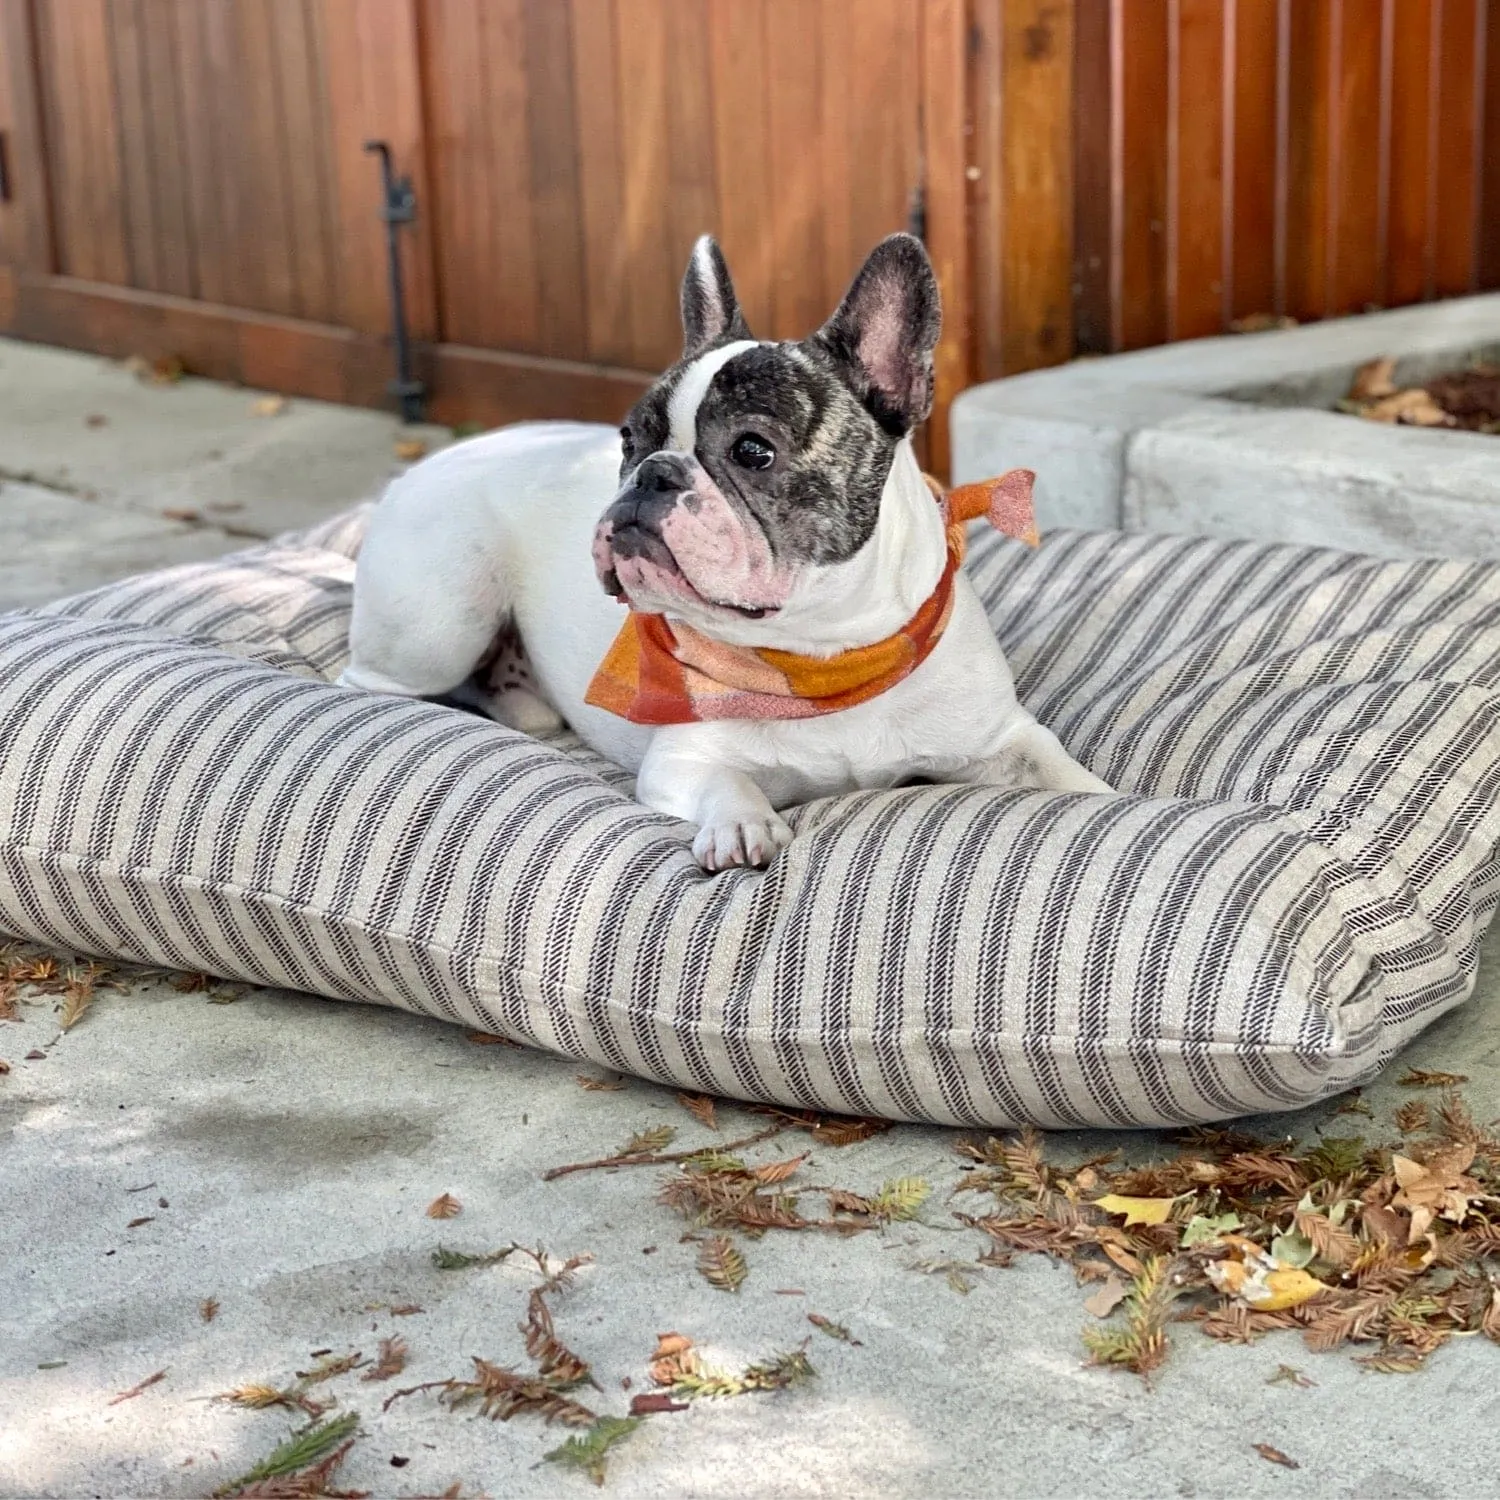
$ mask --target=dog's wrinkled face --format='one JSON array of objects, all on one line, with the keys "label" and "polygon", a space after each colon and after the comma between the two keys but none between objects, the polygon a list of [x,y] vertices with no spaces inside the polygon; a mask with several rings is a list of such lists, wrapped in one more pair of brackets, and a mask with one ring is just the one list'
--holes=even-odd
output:
[{"label": "dog's wrinkled face", "polygon": [[876,247],[829,324],[802,342],[763,343],[752,340],[739,310],[722,256],[711,238],[698,241],[682,287],[685,354],[636,404],[622,429],[621,489],[595,529],[594,562],[604,589],[641,610],[675,615],[703,629],[775,616],[817,585],[828,569],[856,557],[874,535],[896,447],[931,407],[932,354],[939,328],[938,293],[927,255],[917,240],[897,234]]}]

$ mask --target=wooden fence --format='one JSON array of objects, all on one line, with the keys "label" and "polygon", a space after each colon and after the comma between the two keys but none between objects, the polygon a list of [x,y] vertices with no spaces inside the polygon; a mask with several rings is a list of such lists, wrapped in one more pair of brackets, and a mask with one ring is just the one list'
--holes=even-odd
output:
[{"label": "wooden fence", "polygon": [[[0,0],[0,331],[116,354],[175,354],[201,373],[328,399],[379,402],[390,374],[389,313],[377,170],[363,143],[384,138],[415,187],[419,217],[402,245],[409,320],[434,416],[451,422],[570,414],[612,420],[677,349],[676,282],[695,234],[718,232],[758,335],[800,336],[824,318],[864,252],[881,234],[912,223],[924,230],[944,288],[948,324],[939,360],[940,408],[966,383],[1071,357],[1218,331],[1250,313],[1316,317],[1500,285],[1500,0]],[[932,461],[944,460],[941,409]]]}]

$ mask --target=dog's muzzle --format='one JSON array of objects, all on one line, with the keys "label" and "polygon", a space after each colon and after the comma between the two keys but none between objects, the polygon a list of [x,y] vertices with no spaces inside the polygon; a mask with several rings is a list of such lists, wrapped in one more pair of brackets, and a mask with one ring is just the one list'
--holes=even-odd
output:
[{"label": "dog's muzzle", "polygon": [[664,520],[677,505],[682,494],[691,489],[692,480],[681,460],[671,455],[660,454],[649,457],[638,466],[629,483],[605,511],[596,530],[593,549],[596,572],[606,592],[621,600],[625,598],[616,565],[619,560],[641,559],[673,573],[681,572],[661,533]]}]

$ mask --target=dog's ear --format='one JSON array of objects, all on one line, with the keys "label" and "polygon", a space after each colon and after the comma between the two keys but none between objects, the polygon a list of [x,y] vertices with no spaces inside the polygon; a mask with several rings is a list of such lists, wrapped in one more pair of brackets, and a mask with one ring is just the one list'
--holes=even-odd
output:
[{"label": "dog's ear", "polygon": [[858,397],[885,430],[903,437],[929,414],[933,397],[933,354],[941,329],[940,291],[924,245],[912,235],[897,232],[877,245],[857,274],[838,309],[813,339],[834,361]]},{"label": "dog's ear", "polygon": [[702,235],[694,245],[681,287],[681,310],[684,333],[683,359],[693,359],[719,345],[752,337],[741,313],[726,262],[715,240],[710,235]]}]

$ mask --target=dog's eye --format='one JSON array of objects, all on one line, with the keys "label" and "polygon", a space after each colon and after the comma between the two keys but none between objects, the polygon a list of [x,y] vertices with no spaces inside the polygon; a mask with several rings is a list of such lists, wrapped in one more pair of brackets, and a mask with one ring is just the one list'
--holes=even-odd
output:
[{"label": "dog's eye", "polygon": [[622,445],[622,453],[625,459],[629,459],[635,451],[635,446],[629,425],[619,428]]},{"label": "dog's eye", "polygon": [[776,456],[774,448],[757,436],[748,433],[736,438],[730,449],[730,458],[738,466],[749,470],[760,471],[768,469],[774,463]]}]

